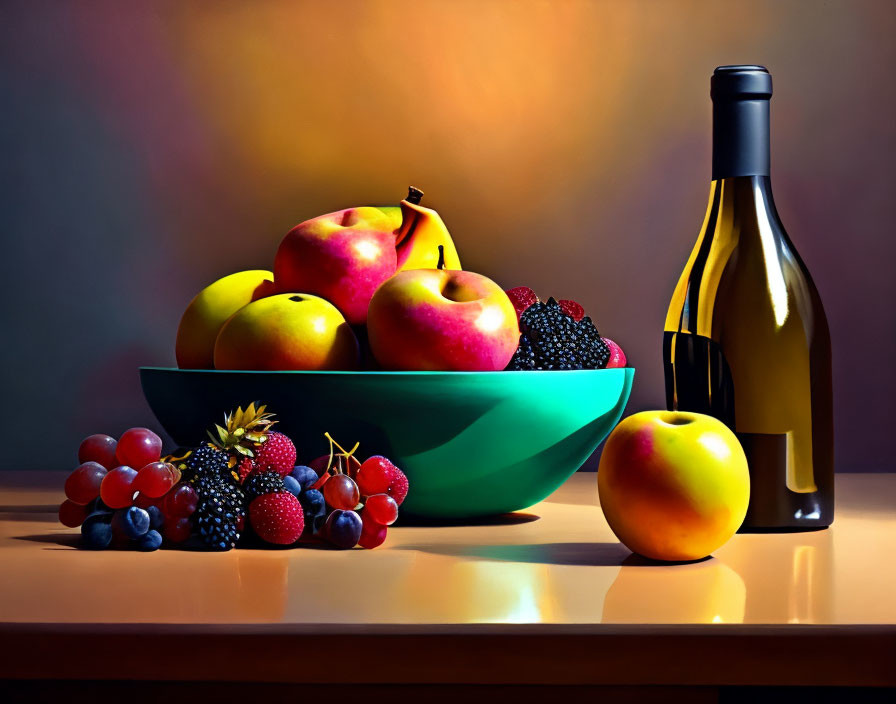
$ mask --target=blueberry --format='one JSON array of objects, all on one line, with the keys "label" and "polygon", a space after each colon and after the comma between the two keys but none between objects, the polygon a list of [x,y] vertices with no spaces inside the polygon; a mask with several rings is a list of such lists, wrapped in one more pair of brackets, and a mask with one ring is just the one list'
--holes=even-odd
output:
[{"label": "blueberry", "polygon": [[114,510],[110,508],[98,497],[97,497],[87,505],[88,513],[102,513],[111,514]]},{"label": "blueberry", "polygon": [[112,541],[113,535],[111,526],[105,519],[105,514],[92,514],[82,523],[81,532],[86,547],[99,550],[107,548]]},{"label": "blueberry", "polygon": [[162,537],[158,531],[154,530],[150,530],[137,539],[137,545],[139,550],[144,551],[153,551],[159,549],[162,543]]},{"label": "blueberry", "polygon": [[301,465],[296,465],[290,474],[299,484],[304,492],[307,490],[319,479],[319,477],[315,470],[307,466]]},{"label": "blueberry", "polygon": [[319,490],[309,489],[299,496],[300,503],[302,504],[306,524],[310,524],[311,519],[326,513],[326,503],[323,495]]},{"label": "blueberry", "polygon": [[135,506],[115,512],[112,521],[112,527],[115,532],[128,538],[135,540],[145,535],[150,528],[151,519],[149,513],[145,510]]},{"label": "blueberry", "polygon": [[286,475],[283,479],[284,488],[290,493],[297,497],[300,495],[303,489],[299,482],[291,475]]},{"label": "blueberry", "polygon": [[338,547],[347,549],[356,546],[361,536],[362,526],[362,521],[357,512],[337,509],[332,512],[326,522],[326,531],[328,540]]},{"label": "blueberry", "polygon": [[145,509],[150,518],[150,529],[157,530],[164,524],[164,515],[159,507],[154,505],[150,505]]},{"label": "blueberry", "polygon": [[88,514],[88,515],[84,520],[82,524],[93,523],[99,522],[109,524],[112,518],[112,513],[103,511],[95,511]]},{"label": "blueberry", "polygon": [[306,522],[306,527],[309,527],[313,536],[325,538],[326,537],[325,532],[326,522],[327,516],[325,511],[317,515],[310,518],[310,523]]}]

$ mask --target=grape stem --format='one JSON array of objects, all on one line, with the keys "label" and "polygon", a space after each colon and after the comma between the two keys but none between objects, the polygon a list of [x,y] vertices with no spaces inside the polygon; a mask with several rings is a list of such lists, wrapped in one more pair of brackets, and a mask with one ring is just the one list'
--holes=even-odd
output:
[{"label": "grape stem", "polygon": [[[330,456],[327,467],[324,474],[329,474],[333,466],[334,456],[337,461],[336,470],[335,474],[346,474],[350,476],[348,469],[350,460],[361,444],[357,441],[350,451],[345,450],[340,444],[333,439],[329,432],[323,433],[330,443]],[[339,453],[334,453],[334,447],[340,449]]]}]

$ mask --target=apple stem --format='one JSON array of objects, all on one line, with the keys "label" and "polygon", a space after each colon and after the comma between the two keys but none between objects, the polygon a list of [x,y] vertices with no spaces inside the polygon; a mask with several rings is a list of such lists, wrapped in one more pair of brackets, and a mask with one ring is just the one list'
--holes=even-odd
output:
[{"label": "apple stem", "polygon": [[413,186],[409,187],[408,195],[406,201],[413,204],[419,204],[425,192]]},{"label": "apple stem", "polygon": [[445,264],[444,247],[442,244],[438,245],[439,257],[438,255],[437,269],[441,270],[445,269]]}]

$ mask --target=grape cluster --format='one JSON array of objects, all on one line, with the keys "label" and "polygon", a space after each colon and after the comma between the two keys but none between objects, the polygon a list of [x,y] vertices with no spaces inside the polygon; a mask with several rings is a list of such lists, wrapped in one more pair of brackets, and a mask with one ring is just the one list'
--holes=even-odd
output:
[{"label": "grape cluster", "polygon": [[[60,522],[69,527],[80,527],[85,546],[94,549],[135,546],[139,549],[149,551],[160,548],[164,538],[172,542],[183,542],[191,534],[190,517],[197,507],[197,493],[181,481],[181,470],[171,463],[161,461],[162,442],[158,435],[145,428],[131,428],[118,441],[107,435],[92,435],[82,442],[78,455],[81,463],[65,481],[66,498],[59,510]],[[130,465],[140,467],[139,472]]]},{"label": "grape cluster", "polygon": [[529,370],[553,370],[598,369],[605,368],[610,356],[609,348],[599,333],[590,317],[577,320],[564,310],[553,297],[547,301],[530,304],[520,315],[520,327],[521,333],[519,346],[507,368],[512,371]]},{"label": "grape cluster", "polygon": [[399,508],[407,493],[408,482],[406,476],[393,463],[383,456],[373,456],[361,463],[348,453],[344,453],[345,462],[336,466],[335,474],[332,469],[322,473],[315,486],[322,486],[323,509],[316,519],[323,524],[319,531],[322,537],[338,547],[349,548],[357,545],[371,550],[386,541],[387,527],[397,521]]}]

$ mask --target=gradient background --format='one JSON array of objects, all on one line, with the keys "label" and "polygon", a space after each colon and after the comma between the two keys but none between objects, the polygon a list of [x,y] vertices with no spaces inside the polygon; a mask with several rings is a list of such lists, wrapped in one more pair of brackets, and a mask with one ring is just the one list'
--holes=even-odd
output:
[{"label": "gradient background", "polygon": [[456,240],[465,268],[488,274],[507,287],[526,283],[545,296],[576,298],[591,312],[602,332],[621,342],[638,371],[629,411],[663,406],[661,331],[670,294],[696,237],[706,205],[710,163],[709,75],[718,63],[763,63],[775,76],[772,116],[773,181],[779,212],[825,301],[833,337],[838,471],[892,471],[896,345],[893,209],[896,3],[884,0],[714,2],[710,0],[552,2],[383,0],[379,2],[178,2],[4,3],[0,9],[0,286],[0,326],[5,469],[70,467],[81,436],[155,423],[140,394],[137,366],[172,364],[175,330],[182,310],[198,289],[232,270],[271,266],[276,245],[291,225],[318,214],[352,205],[397,202],[411,182],[426,190],[426,204],[439,210]]}]

